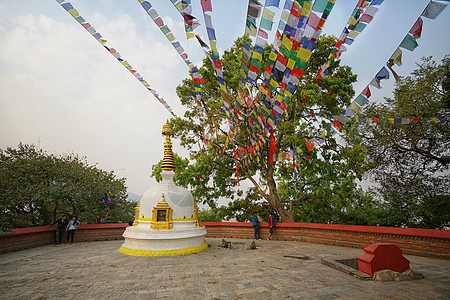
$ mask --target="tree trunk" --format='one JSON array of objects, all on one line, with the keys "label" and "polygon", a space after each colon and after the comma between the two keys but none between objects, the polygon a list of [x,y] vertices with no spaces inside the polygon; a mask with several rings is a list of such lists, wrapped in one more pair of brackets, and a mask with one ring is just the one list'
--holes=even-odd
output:
[{"label": "tree trunk", "polygon": [[266,198],[272,207],[279,215],[285,222],[294,222],[294,216],[293,212],[286,210],[282,205],[278,196],[275,179],[274,181],[273,176],[273,169],[274,168],[270,167],[268,169],[266,179],[267,177],[267,182],[269,190],[269,194],[267,198]]}]

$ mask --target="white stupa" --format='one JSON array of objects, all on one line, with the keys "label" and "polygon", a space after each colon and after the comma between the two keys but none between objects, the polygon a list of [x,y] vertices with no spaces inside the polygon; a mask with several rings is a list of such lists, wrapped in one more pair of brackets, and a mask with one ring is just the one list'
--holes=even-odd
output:
[{"label": "white stupa", "polygon": [[195,201],[191,193],[187,190],[176,185],[173,180],[175,173],[175,166],[170,138],[173,133],[171,126],[167,123],[163,128],[162,132],[166,137],[163,163],[161,167],[162,181],[157,185],[148,189],[143,195],[136,209],[135,219],[133,226],[127,227],[123,235],[125,240],[119,251],[128,255],[143,256],[163,256],[183,254],[198,252],[205,250],[208,245],[205,241],[206,230],[204,226],[200,225],[198,221],[198,209]]}]

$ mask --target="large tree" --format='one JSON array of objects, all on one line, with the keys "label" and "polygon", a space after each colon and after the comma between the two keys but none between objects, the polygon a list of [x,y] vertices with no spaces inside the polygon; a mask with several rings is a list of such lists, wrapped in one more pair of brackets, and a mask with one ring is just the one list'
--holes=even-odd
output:
[{"label": "large tree", "polygon": [[[368,117],[376,117],[383,121],[378,124],[373,123],[369,124],[355,123],[349,130],[350,142],[355,145],[362,145],[367,151],[368,158],[378,166],[367,174],[371,181],[377,183],[376,190],[386,209],[384,224],[392,226],[416,226],[432,228],[437,228],[450,222],[450,181],[449,177],[450,147],[450,128],[444,120],[449,118],[448,95],[449,91],[448,74],[450,67],[450,57],[446,56],[439,65],[431,57],[423,58],[417,69],[409,76],[402,78],[396,85],[393,98],[387,98],[385,102],[371,104],[363,113]],[[387,118],[404,118],[402,124],[394,124]],[[438,116],[441,121],[436,123]]]},{"label": "large tree", "polygon": [[[132,204],[126,201],[126,194],[125,179],[117,179],[113,172],[106,172],[88,164],[85,157],[80,157],[74,154],[64,155],[49,154],[42,149],[38,149],[33,145],[28,145],[20,143],[17,148],[8,147],[0,152],[0,218],[2,228],[11,228],[44,225],[50,224],[62,214],[78,215],[79,219],[85,222],[95,222],[96,216],[108,218],[112,221],[128,221],[132,216],[133,211]],[[108,189],[112,203],[107,204],[105,194]]]},{"label": "large tree", "polygon": [[[251,210],[266,212],[270,209],[276,211],[283,221],[300,221],[297,209],[303,205],[308,204],[319,207],[325,201],[332,211],[343,211],[357,191],[355,179],[360,178],[368,166],[364,159],[364,149],[360,147],[351,148],[339,145],[331,133],[320,147],[310,151],[304,143],[325,129],[332,131],[329,121],[323,118],[323,114],[339,114],[349,102],[354,93],[351,85],[356,79],[349,67],[339,65],[340,60],[333,60],[328,69],[328,76],[319,82],[314,80],[321,65],[326,61],[329,54],[334,50],[335,38],[325,36],[318,40],[309,62],[304,72],[302,80],[290,99],[285,113],[279,118],[278,123],[261,144],[257,142],[259,136],[257,130],[251,126],[256,120],[251,111],[262,112],[265,104],[259,99],[241,106],[235,99],[243,94],[239,84],[239,71],[243,45],[245,37],[237,39],[231,49],[225,51],[221,59],[223,67],[223,76],[229,97],[230,113],[233,123],[233,130],[229,132],[227,113],[220,95],[220,87],[211,62],[205,58],[200,73],[205,81],[202,85],[203,98],[200,102],[205,115],[200,123],[193,79],[188,77],[177,89],[177,94],[187,109],[183,119],[172,120],[176,137],[181,139],[181,145],[190,150],[190,162],[185,160],[182,168],[178,168],[176,179],[178,183],[191,189],[198,200],[215,209],[218,198],[222,197],[231,201],[229,208],[221,211],[226,217],[237,216],[243,218],[252,214]],[[283,157],[282,161],[269,162],[270,149],[275,150],[275,156]],[[340,222],[335,213],[320,221],[327,222]],[[239,181],[244,181],[252,187],[244,191],[238,188]],[[263,56],[263,67],[267,61],[271,47],[268,46]],[[247,91],[247,95],[254,98],[257,91]],[[159,174],[159,167],[155,166],[153,175]],[[200,141],[199,136],[203,133],[204,140]],[[258,150],[254,150],[258,143]]]}]

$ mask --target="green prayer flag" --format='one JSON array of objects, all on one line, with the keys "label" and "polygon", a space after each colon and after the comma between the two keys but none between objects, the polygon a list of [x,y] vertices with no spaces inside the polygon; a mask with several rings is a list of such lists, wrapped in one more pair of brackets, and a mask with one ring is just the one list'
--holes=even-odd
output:
[{"label": "green prayer flag", "polygon": [[400,47],[409,50],[409,51],[413,51],[418,45],[417,41],[409,34],[407,34],[399,46]]},{"label": "green prayer flag", "polygon": [[168,29],[167,25],[163,25],[165,26],[160,27],[160,30],[166,35],[171,32],[169,28]]},{"label": "green prayer flag", "polygon": [[268,19],[267,19],[263,17],[262,16],[260,24],[260,28],[261,28],[271,31],[272,29],[273,22]]},{"label": "green prayer flag", "polygon": [[363,30],[363,29],[368,25],[360,22],[358,22],[353,30],[357,32],[362,32]]},{"label": "green prayer flag", "polygon": [[313,5],[312,10],[316,12],[323,13],[325,10],[329,2],[328,0],[316,0]]}]

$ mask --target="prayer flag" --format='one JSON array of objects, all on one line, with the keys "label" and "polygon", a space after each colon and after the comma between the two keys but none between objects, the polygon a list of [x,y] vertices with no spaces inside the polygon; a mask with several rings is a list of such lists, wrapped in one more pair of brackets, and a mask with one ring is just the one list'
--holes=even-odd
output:
[{"label": "prayer flag", "polygon": [[201,4],[203,12],[208,12],[206,11],[212,12],[212,9],[211,0],[201,0]]},{"label": "prayer flag", "polygon": [[409,34],[407,34],[399,46],[400,47],[409,50],[409,51],[413,51],[418,45],[417,41]]},{"label": "prayer flag", "polygon": [[[353,101],[355,102],[360,106],[362,107],[366,105],[367,105],[368,101],[369,102],[367,98],[362,94],[361,94],[359,95],[358,95],[356,99]],[[369,88],[367,87],[366,87],[367,89]]]},{"label": "prayer flag", "polygon": [[370,98],[371,94],[371,92],[369,88],[369,86],[365,86],[367,87],[362,91],[361,95],[362,93],[365,97],[366,95],[366,98]]},{"label": "prayer flag", "polygon": [[260,23],[260,28],[262,28],[270,31],[272,30],[273,22],[270,20],[264,17],[262,17]]},{"label": "prayer flag", "polygon": [[379,80],[385,79],[389,79],[389,73],[387,69],[383,66],[381,70],[376,74],[375,78]]},{"label": "prayer flag", "polygon": [[397,48],[390,58],[393,62],[399,66],[403,65],[402,64],[402,53],[401,49]]},{"label": "prayer flag", "polygon": [[311,142],[309,141],[308,140],[305,144],[307,148],[308,151],[312,151],[314,148]]},{"label": "prayer flag", "polygon": [[274,164],[273,159],[273,154],[274,156],[276,146],[274,137],[273,130],[271,132],[270,148],[269,152],[269,156],[268,163],[272,165]]},{"label": "prayer flag", "polygon": [[280,0],[266,0],[265,5],[266,6],[274,6],[278,8],[279,6],[279,4]]},{"label": "prayer flag", "polygon": [[370,85],[371,85],[377,88],[377,89],[381,89],[380,81],[379,81],[375,76],[369,84]]},{"label": "prayer flag", "polygon": [[412,27],[409,32],[414,38],[415,39],[417,39],[421,37],[422,28],[423,22],[421,18],[419,17],[415,23]]},{"label": "prayer flag", "polygon": [[436,19],[439,14],[444,10],[447,5],[448,4],[439,3],[434,1],[430,1],[429,3],[422,13],[421,16],[425,17],[429,19]]}]

